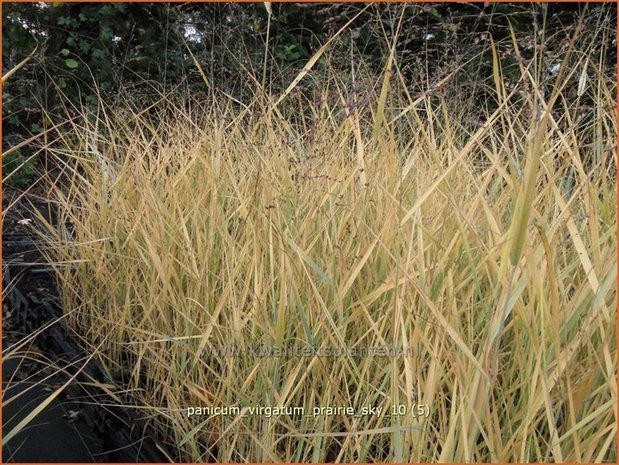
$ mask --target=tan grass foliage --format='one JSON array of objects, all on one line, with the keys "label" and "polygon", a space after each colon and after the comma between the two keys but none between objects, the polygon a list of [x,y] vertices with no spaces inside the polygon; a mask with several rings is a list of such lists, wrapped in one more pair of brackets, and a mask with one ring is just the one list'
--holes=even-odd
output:
[{"label": "tan grass foliage", "polygon": [[[336,93],[328,105],[294,104],[292,88],[279,100],[260,94],[239,113],[235,103],[222,97],[206,104],[192,101],[191,111],[169,103],[148,112],[107,107],[59,132],[57,144],[48,148],[65,170],[52,192],[67,227],[49,230],[65,306],[73,327],[111,371],[122,366],[130,371],[127,401],[154,417],[160,433],[190,461],[521,461],[614,461],[616,425],[616,305],[615,126],[613,81],[593,57],[573,47],[551,95],[544,95],[535,60],[522,65],[520,81],[508,89],[495,55],[496,106],[471,112],[440,90],[417,97],[384,80],[379,99],[374,93],[367,105],[341,107],[349,100],[343,83],[324,85],[323,96]],[[246,353],[252,349],[290,346],[338,349],[385,347],[409,350],[408,357],[303,356],[263,357]],[[188,406],[304,407],[306,416],[186,416]],[[314,406],[383,407],[382,415],[311,415]],[[393,404],[428,405],[428,416],[390,415]],[[586,129],[578,123],[580,97],[592,98],[595,108]],[[578,81],[584,72],[590,79],[575,101],[568,93],[570,79]],[[232,346],[246,355],[234,357],[215,353]],[[401,81],[392,53],[387,71]]]}]

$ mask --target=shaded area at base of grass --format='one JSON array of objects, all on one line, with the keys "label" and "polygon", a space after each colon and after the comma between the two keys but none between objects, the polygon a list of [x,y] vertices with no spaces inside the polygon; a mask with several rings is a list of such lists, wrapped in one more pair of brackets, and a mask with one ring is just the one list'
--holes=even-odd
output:
[{"label": "shaded area at base of grass", "polygon": [[[53,402],[46,408],[23,430],[11,439],[3,448],[3,462],[88,462],[105,461],[102,440],[89,431],[80,416],[80,404],[65,398]],[[15,377],[19,372],[19,364],[25,360],[17,357],[2,361],[3,382],[3,399],[16,398],[16,400],[2,408],[3,434],[13,428],[56,388],[55,384],[49,381],[45,382],[41,376],[31,376],[26,380],[16,381]]]}]

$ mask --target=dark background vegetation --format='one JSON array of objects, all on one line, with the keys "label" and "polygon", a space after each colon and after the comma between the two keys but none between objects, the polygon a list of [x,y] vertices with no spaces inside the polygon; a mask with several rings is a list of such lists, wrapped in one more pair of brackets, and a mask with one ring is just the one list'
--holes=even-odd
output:
[{"label": "dark background vegetation", "polygon": [[[207,97],[223,91],[242,101],[251,97],[253,84],[261,82],[264,74],[271,95],[278,96],[321,45],[367,5],[360,3],[331,4],[273,3],[268,51],[267,71],[263,70],[268,15],[264,3],[2,3],[3,27],[3,75],[36,50],[31,60],[3,84],[2,146],[3,151],[44,130],[57,118],[66,118],[103,98],[110,102],[130,96],[144,104],[159,99],[163,92]],[[492,106],[483,88],[492,85],[492,56],[488,48],[490,35],[497,44],[508,44],[501,49],[502,66],[508,79],[511,67],[518,76],[517,61],[533,56],[534,35],[543,29],[550,45],[544,52],[549,67],[560,54],[582,11],[587,7],[592,26],[603,17],[615,16],[615,5],[566,3],[537,4],[473,3],[444,3],[440,4],[409,4],[406,9],[397,49],[398,64],[412,92],[425,90],[459,65],[467,63],[459,74],[454,92],[478,93],[480,105]],[[350,79],[355,68],[379,82],[403,5],[378,3],[370,6],[337,41],[315,68],[317,72],[335,72]],[[20,171],[6,183],[23,189],[31,184],[43,162],[36,154],[21,148],[3,159],[3,173],[8,173],[21,165]],[[614,33],[600,40],[600,47],[608,47],[607,65],[614,68],[616,44],[602,43],[616,39]],[[520,40],[520,57],[510,45],[510,24]],[[208,80],[204,80],[191,55],[195,56]]]}]

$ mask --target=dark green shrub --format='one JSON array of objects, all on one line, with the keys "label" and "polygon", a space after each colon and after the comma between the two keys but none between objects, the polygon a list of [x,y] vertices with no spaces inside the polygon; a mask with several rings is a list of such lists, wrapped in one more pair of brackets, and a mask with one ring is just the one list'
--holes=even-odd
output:
[{"label": "dark green shrub", "polygon": [[15,151],[3,157],[2,162],[2,169],[3,177],[2,182],[4,186],[20,189],[26,188],[34,183],[38,176],[36,167],[37,163],[37,155],[33,155],[29,157],[25,156],[18,151]]}]

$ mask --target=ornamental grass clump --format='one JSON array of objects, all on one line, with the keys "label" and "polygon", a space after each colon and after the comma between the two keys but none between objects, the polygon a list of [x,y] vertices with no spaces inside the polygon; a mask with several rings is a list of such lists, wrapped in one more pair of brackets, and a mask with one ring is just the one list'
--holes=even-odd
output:
[{"label": "ornamental grass clump", "polygon": [[[118,372],[116,394],[151,419],[161,437],[187,461],[257,462],[606,461],[616,460],[616,223],[614,78],[589,54],[572,44],[550,92],[536,61],[521,64],[519,81],[508,85],[495,44],[489,50],[494,59],[494,100],[480,107],[448,92],[451,75],[440,86],[420,95],[408,95],[392,56],[388,71],[396,85],[376,85],[360,99],[334,78],[314,92],[275,99],[257,89],[254,101],[241,104],[224,96],[176,105],[171,97],[145,112],[132,106],[105,108],[59,127],[57,143],[47,148],[64,170],[50,191],[60,210],[61,227],[48,229],[67,321],[113,377]],[[583,120],[580,105],[586,98],[595,110]]]}]

